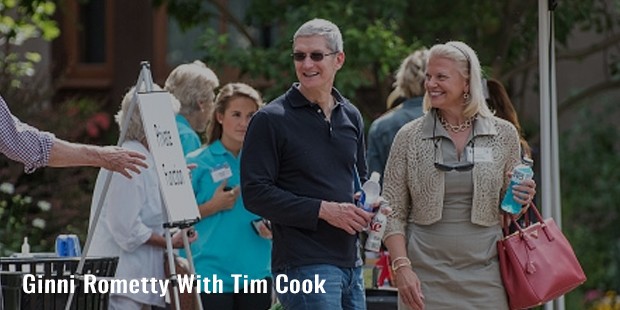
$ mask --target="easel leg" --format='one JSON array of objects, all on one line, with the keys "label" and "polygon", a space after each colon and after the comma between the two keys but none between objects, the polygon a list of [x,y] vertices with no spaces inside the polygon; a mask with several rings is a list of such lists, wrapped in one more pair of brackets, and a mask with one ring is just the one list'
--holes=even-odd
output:
[{"label": "easel leg", "polygon": [[175,264],[173,250],[170,228],[165,227],[166,250],[170,273],[170,280],[172,287],[173,296],[172,301],[176,307],[173,309],[180,310],[180,305],[179,290]]},{"label": "easel leg", "polygon": [[[185,252],[186,252],[189,265],[189,270],[191,275],[196,275],[191,249],[189,243],[188,237],[184,232],[182,236]],[[195,292],[196,300],[198,308],[196,309],[203,310],[202,304],[200,296],[200,293],[196,287]]]}]

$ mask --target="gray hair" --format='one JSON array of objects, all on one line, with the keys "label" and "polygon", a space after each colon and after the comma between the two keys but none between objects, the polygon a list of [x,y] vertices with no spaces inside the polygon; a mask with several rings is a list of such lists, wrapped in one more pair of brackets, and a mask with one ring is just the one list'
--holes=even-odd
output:
[{"label": "gray hair", "polygon": [[203,62],[197,60],[192,63],[184,64],[179,65],[171,72],[166,80],[164,89],[170,92],[181,104],[181,114],[186,115],[194,111],[199,110],[198,101],[205,102],[212,106],[215,98],[215,90],[219,85],[219,80],[213,71],[206,66]]},{"label": "gray hair", "polygon": [[[469,99],[466,100],[467,105],[463,113],[465,117],[470,117],[478,113],[480,115],[489,117],[493,115],[489,109],[484,98],[482,82],[482,70],[477,56],[474,50],[465,43],[458,41],[451,41],[444,44],[436,44],[430,49],[429,56],[429,60],[435,57],[448,59],[452,60],[457,64],[459,73],[468,81],[469,87]],[[429,95],[427,93],[424,99],[424,111],[430,110],[431,106]]]},{"label": "gray hair", "polygon": [[[138,103],[136,102],[132,115],[129,117],[125,140],[136,140],[146,145],[146,135],[144,130],[139,107]],[[122,100],[120,109],[115,116],[115,120],[119,126],[121,129],[125,120],[125,116],[128,111],[135,93],[135,85],[125,94]],[[180,103],[175,98],[171,96],[171,103],[173,112],[178,113]],[[156,84],[153,84],[153,91],[162,91],[161,87]]]},{"label": "gray hair", "polygon": [[395,88],[398,89],[401,94],[408,98],[418,97],[424,95],[425,90],[424,87],[427,59],[428,59],[429,52],[427,48],[422,48],[415,51],[404,59],[396,73],[396,80],[394,83]]},{"label": "gray hair", "polygon": [[342,35],[338,27],[333,23],[328,20],[316,18],[308,21],[298,28],[293,37],[293,42],[299,37],[322,36],[326,39],[328,47],[332,52],[338,52],[343,51],[343,42]]}]

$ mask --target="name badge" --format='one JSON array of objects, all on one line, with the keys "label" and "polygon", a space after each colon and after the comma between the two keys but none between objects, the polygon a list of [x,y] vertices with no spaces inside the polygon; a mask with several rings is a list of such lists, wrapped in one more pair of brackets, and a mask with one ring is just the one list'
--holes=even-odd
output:
[{"label": "name badge", "polygon": [[[466,148],[467,160],[471,162],[493,162],[493,155],[490,147],[475,147],[473,148],[468,146]],[[472,159],[473,156],[473,161]]]},{"label": "name badge", "polygon": [[217,183],[221,181],[229,178],[232,176],[232,172],[230,167],[227,163],[223,163],[225,164],[219,165],[211,169],[211,176],[214,183]]}]

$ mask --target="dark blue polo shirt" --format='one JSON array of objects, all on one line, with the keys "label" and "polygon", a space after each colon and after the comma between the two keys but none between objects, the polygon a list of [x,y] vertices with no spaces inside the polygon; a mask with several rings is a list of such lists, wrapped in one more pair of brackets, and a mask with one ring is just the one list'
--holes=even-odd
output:
[{"label": "dark blue polo shirt", "polygon": [[366,170],[363,122],[359,111],[334,88],[332,94],[336,103],[329,122],[325,120],[325,115],[319,106],[310,102],[302,95],[294,84],[287,92],[261,109],[253,116],[245,137],[241,159],[241,173],[242,195],[245,206],[248,210],[272,221],[273,233],[272,266],[274,272],[289,267],[316,264],[329,264],[341,267],[355,267],[357,259],[357,235],[351,235],[318,218],[321,201],[353,202],[354,185],[354,170],[356,165],[361,176],[366,176]]}]

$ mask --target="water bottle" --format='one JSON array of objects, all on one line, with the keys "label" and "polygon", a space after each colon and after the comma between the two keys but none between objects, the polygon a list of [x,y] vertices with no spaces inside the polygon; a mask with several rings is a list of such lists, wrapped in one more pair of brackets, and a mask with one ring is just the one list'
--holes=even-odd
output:
[{"label": "water bottle", "polygon": [[522,205],[514,200],[512,186],[519,184],[525,180],[533,179],[533,171],[529,165],[524,164],[520,164],[514,168],[512,176],[504,197],[501,204],[501,209],[509,213],[513,214],[517,214],[522,210]]},{"label": "water bottle", "polygon": [[373,211],[373,204],[375,204],[380,195],[381,190],[381,186],[379,185],[380,175],[378,172],[372,172],[369,180],[368,180],[363,184],[362,189],[361,195],[359,201],[360,207],[366,211],[371,212]]},{"label": "water bottle", "polygon": [[72,257],[81,255],[81,247],[79,239],[76,235],[72,234],[69,235],[63,234],[57,236],[55,244],[56,255],[60,257]]},{"label": "water bottle", "polygon": [[28,242],[28,237],[24,237],[23,243],[21,246],[21,256],[24,257],[31,256],[30,251],[30,246]]},{"label": "water bottle", "polygon": [[378,252],[380,251],[383,236],[385,231],[387,220],[387,212],[386,201],[382,199],[379,211],[375,215],[369,225],[368,232],[368,237],[365,245],[365,249],[369,251]]}]

